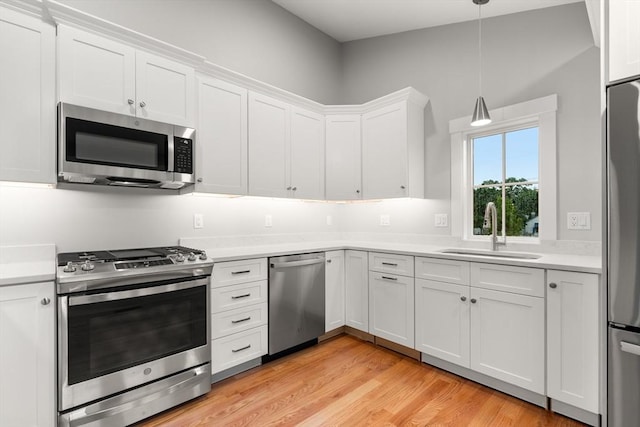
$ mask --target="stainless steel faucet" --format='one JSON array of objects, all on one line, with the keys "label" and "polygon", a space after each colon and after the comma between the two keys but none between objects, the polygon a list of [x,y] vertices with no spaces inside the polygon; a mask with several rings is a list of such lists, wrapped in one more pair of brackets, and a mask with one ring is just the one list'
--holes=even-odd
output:
[{"label": "stainless steel faucet", "polygon": [[497,213],[495,204],[493,202],[489,202],[486,206],[483,225],[483,229],[487,229],[491,226],[492,234],[491,240],[492,246],[492,250],[496,252],[498,245],[505,245],[507,242],[498,242],[497,235]]}]

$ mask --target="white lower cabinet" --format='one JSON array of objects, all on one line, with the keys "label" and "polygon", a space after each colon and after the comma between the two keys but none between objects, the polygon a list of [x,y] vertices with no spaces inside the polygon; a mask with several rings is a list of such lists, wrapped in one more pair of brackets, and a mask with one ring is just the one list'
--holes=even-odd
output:
[{"label": "white lower cabinet", "polygon": [[211,288],[211,332],[212,374],[216,374],[266,354],[268,350],[268,307],[267,262],[266,258],[215,263],[213,271]]},{"label": "white lower cabinet", "polygon": [[371,271],[369,275],[369,333],[407,347],[414,348],[414,278],[400,275]]},{"label": "white lower cabinet", "polygon": [[55,284],[51,282],[38,283],[0,287],[0,337],[2,341],[0,348],[0,426],[36,426],[43,427],[56,425],[56,398],[55,377],[56,373],[55,352],[56,319],[55,304]]},{"label": "white lower cabinet", "polygon": [[345,255],[345,321],[346,325],[365,332],[369,332],[369,301],[368,272],[368,253],[364,251],[346,250]]},{"label": "white lower cabinet", "polygon": [[471,309],[470,314],[470,363],[471,369],[540,394],[545,394],[544,379],[544,299],[542,298],[471,287],[470,292]]},{"label": "white lower cabinet", "polygon": [[336,251],[330,251],[325,253],[325,333],[345,325],[345,250],[338,250]]},{"label": "white lower cabinet", "polygon": [[465,367],[469,366],[470,345],[469,334],[470,311],[469,300],[469,286],[460,285],[416,278],[415,287],[415,317],[416,321],[415,330],[415,349],[422,352]]},{"label": "white lower cabinet", "polygon": [[598,394],[599,388],[599,324],[598,320],[599,304],[599,276],[595,274],[548,270],[547,275],[547,395],[553,399],[579,408],[595,414],[599,414]]},{"label": "white lower cabinet", "polygon": [[[491,264],[423,258],[416,258],[416,349],[426,354],[464,367],[542,395],[545,393],[545,317],[544,298],[536,295],[544,295],[544,270]],[[495,288],[509,289],[514,292],[499,291]]]}]

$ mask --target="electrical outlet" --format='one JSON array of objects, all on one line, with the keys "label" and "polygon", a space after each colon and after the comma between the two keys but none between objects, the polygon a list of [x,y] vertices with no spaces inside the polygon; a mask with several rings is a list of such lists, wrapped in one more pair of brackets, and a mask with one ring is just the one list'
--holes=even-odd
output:
[{"label": "electrical outlet", "polygon": [[386,214],[382,214],[384,215],[380,215],[380,225],[383,226],[390,226],[390,215]]},{"label": "electrical outlet", "polygon": [[204,228],[204,219],[203,214],[199,213],[195,213],[193,217],[193,225],[194,229],[200,229]]},{"label": "electrical outlet", "polygon": [[573,230],[591,230],[590,217],[590,212],[568,212],[567,215],[567,228]]},{"label": "electrical outlet", "polygon": [[440,214],[435,214],[435,227],[447,227],[448,225],[448,216],[445,212]]},{"label": "electrical outlet", "polygon": [[333,225],[332,215],[331,217],[331,215],[327,215],[326,218],[326,225],[329,226]]},{"label": "electrical outlet", "polygon": [[272,222],[272,215],[268,214],[266,216],[265,214],[265,219],[264,226],[268,228],[271,227],[272,227],[273,223]]}]

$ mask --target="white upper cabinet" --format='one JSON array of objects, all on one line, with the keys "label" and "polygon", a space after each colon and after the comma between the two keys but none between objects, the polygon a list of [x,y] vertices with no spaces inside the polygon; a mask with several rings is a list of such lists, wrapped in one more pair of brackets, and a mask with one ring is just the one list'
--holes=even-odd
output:
[{"label": "white upper cabinet", "polygon": [[250,92],[249,97],[249,194],[259,196],[300,198],[307,199],[324,199],[324,116],[298,107],[268,96]]},{"label": "white upper cabinet", "polygon": [[324,199],[325,195],[325,123],[324,116],[298,107],[292,107],[291,111],[290,184],[292,197],[304,199]]},{"label": "white upper cabinet", "polygon": [[609,81],[614,81],[640,75],[640,0],[614,0],[605,2],[608,6],[609,10],[608,35],[609,69]]},{"label": "white upper cabinet", "polygon": [[59,96],[61,101],[93,108],[186,126],[193,126],[195,115],[195,73],[193,69],[183,64],[141,51],[119,42],[77,29],[59,25],[58,30],[59,68]]},{"label": "white upper cabinet", "polygon": [[256,93],[249,92],[249,101],[249,194],[257,196],[280,197],[287,197],[291,191],[288,184],[290,180],[289,156],[290,136],[290,105],[282,101]]},{"label": "white upper cabinet", "polygon": [[362,177],[363,197],[369,199],[373,198],[424,197],[424,128],[423,105],[406,100],[382,107],[362,115]]},{"label": "white upper cabinet", "polygon": [[0,181],[16,181],[46,183],[55,183],[55,134],[56,130],[55,81],[55,28],[37,19],[0,7],[0,118],[0,140],[3,148],[0,157]]},{"label": "white upper cabinet", "polygon": [[243,88],[215,79],[206,77],[198,77],[198,113],[196,155],[196,191],[213,193],[247,195],[247,90]]},{"label": "white upper cabinet", "polygon": [[350,114],[346,115],[326,115],[326,200],[350,200],[362,198],[361,153],[361,114]]}]

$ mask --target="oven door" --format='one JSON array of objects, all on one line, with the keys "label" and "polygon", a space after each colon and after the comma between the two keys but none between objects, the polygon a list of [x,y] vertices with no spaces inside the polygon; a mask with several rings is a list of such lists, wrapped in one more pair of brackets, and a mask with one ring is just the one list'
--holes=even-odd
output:
[{"label": "oven door", "polygon": [[58,297],[59,323],[59,345],[58,349],[59,381],[59,410],[63,411],[182,371],[210,361],[209,326],[209,281],[207,277],[170,283],[148,284],[144,287],[78,295],[67,295]]}]

